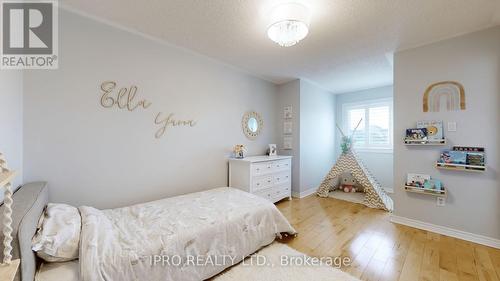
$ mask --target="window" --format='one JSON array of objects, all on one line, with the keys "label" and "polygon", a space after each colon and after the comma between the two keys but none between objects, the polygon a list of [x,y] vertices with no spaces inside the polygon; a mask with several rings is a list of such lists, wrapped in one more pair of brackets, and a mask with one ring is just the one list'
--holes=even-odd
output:
[{"label": "window", "polygon": [[[348,135],[353,137],[354,147],[361,150],[384,149],[392,149],[393,143],[392,139],[393,133],[393,126],[392,122],[393,118],[392,101],[391,99],[385,99],[356,103],[344,104],[342,107],[344,124],[343,125],[343,131]],[[354,131],[357,125],[358,126],[355,132]]]}]

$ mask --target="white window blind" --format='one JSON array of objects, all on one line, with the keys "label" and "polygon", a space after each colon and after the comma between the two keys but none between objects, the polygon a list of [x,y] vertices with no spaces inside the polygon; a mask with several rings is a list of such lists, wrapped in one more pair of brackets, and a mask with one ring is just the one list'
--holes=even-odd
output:
[{"label": "white window blind", "polygon": [[[393,134],[392,130],[393,124],[392,115],[393,117],[392,100],[388,99],[378,100],[356,103],[344,104],[342,108],[343,114],[343,127],[345,133],[353,137],[354,146],[358,149],[392,149],[393,144],[392,138]],[[353,132],[360,120],[362,120],[354,134]]]}]

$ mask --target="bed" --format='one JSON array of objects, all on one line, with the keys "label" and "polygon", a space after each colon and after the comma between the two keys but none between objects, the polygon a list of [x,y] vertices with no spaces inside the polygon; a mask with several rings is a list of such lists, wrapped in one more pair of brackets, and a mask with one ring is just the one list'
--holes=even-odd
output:
[{"label": "bed", "polygon": [[[79,207],[82,223],[79,260],[57,264],[43,264],[41,268],[43,272],[36,279],[43,281],[72,281],[76,275],[83,281],[116,280],[204,280],[217,274],[263,247],[273,242],[275,238],[283,233],[293,234],[297,233],[272,203],[260,197],[232,188],[224,187],[160,200],[118,209],[103,210],[87,207]],[[31,239],[35,231],[38,219],[47,203],[48,191],[46,183],[35,183],[23,186],[14,196],[15,216],[19,218],[19,230],[15,238],[14,255],[22,257],[21,268],[16,280],[34,280],[36,260],[31,249]],[[208,266],[200,266],[199,260],[192,262],[194,256]],[[179,257],[180,262],[173,262],[173,257]],[[17,201],[27,201],[22,205]],[[228,259],[220,259],[222,257],[232,257]],[[219,256],[219,261],[213,262]],[[170,262],[165,263],[170,257]]]}]

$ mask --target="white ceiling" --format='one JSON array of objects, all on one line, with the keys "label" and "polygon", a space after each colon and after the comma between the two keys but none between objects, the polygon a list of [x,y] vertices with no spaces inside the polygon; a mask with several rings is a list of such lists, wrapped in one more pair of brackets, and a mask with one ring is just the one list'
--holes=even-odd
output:
[{"label": "white ceiling", "polygon": [[275,0],[151,0],[147,1],[129,0],[64,0],[63,7],[103,19],[197,52],[237,67],[278,84],[298,78],[305,78],[335,93],[345,92],[392,84],[391,54],[396,50],[406,49],[488,27],[500,23],[500,0],[296,0],[310,7],[312,14],[309,36],[297,45],[287,48],[280,47],[266,37],[266,12],[278,3],[291,1]]}]

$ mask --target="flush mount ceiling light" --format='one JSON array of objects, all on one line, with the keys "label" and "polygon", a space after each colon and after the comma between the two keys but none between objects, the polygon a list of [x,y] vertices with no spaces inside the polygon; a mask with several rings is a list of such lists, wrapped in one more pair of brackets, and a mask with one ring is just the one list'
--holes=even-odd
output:
[{"label": "flush mount ceiling light", "polygon": [[297,3],[284,3],[286,4],[281,4],[275,7],[271,10],[269,15],[270,23],[268,26],[267,35],[273,41],[284,47],[288,47],[294,45],[307,36],[308,32],[310,17],[309,10],[304,5]]}]

